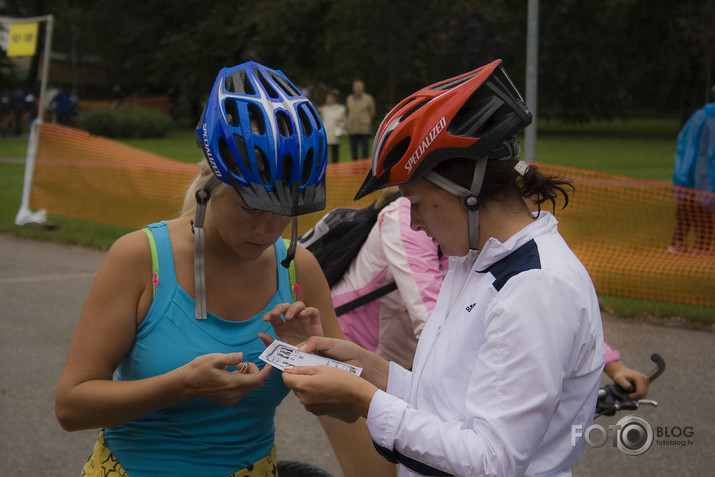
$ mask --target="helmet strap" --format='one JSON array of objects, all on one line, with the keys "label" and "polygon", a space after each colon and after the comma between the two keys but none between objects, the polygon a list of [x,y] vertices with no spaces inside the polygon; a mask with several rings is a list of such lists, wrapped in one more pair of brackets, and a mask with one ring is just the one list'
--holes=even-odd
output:
[{"label": "helmet strap", "polygon": [[195,197],[197,202],[195,220],[191,221],[192,231],[194,235],[194,271],[195,293],[195,318],[202,320],[207,318],[204,252],[204,223],[207,203],[210,198],[210,192],[205,188],[197,190]]},{"label": "helmet strap", "polygon": [[470,189],[467,189],[455,183],[432,171],[429,172],[424,176],[427,180],[453,194],[464,198],[464,203],[468,212],[468,236],[470,249],[478,249],[479,241],[479,212],[480,202],[479,195],[484,177],[487,162],[487,158],[483,157],[476,161]]},{"label": "helmet strap", "polygon": [[286,268],[290,268],[290,263],[294,260],[296,252],[297,246],[297,233],[298,231],[297,218],[298,217],[294,216],[292,221],[291,230],[291,239],[290,244],[288,248],[286,258],[281,261],[281,265]]}]

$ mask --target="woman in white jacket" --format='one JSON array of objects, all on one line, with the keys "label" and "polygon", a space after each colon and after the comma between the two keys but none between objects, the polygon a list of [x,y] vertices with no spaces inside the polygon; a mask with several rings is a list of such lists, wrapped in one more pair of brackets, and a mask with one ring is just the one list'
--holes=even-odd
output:
[{"label": "woman in white jacket", "polygon": [[[314,336],[300,346],[306,351],[315,352],[363,367],[361,377],[330,367],[298,367],[285,371],[283,379],[310,412],[340,416],[347,421],[364,416],[376,447],[385,457],[400,464],[400,475],[570,475],[570,468],[579,458],[586,441],[572,437],[572,425],[587,427],[592,423],[597,392],[604,363],[604,345],[598,300],[588,273],[559,234],[555,217],[540,207],[562,194],[568,203],[567,181],[541,174],[537,168],[518,160],[518,144],[512,137],[531,123],[531,115],[498,60],[469,73],[426,87],[402,101],[387,115],[376,136],[372,168],[357,197],[383,187],[397,185],[411,203],[411,228],[426,232],[450,258],[449,269],[432,314],[421,334],[411,372],[347,341]],[[531,211],[525,198],[538,209]]]}]

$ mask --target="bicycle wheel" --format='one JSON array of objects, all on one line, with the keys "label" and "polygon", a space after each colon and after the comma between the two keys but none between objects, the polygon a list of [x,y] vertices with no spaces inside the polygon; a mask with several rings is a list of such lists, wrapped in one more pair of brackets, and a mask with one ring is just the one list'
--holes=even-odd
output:
[{"label": "bicycle wheel", "polygon": [[330,473],[309,464],[293,461],[279,461],[277,464],[278,477],[333,477]]}]

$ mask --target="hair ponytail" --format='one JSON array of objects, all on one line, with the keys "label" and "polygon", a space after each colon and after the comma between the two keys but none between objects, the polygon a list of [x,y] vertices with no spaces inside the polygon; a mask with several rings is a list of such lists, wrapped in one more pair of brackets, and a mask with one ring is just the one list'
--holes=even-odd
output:
[{"label": "hair ponytail", "polygon": [[523,177],[515,173],[517,186],[522,197],[531,200],[537,207],[538,211],[542,210],[540,205],[547,201],[551,203],[552,212],[555,212],[556,204],[559,194],[563,195],[564,201],[562,209],[568,205],[569,197],[566,188],[574,189],[572,182],[562,177],[542,174],[538,167],[530,164]]}]

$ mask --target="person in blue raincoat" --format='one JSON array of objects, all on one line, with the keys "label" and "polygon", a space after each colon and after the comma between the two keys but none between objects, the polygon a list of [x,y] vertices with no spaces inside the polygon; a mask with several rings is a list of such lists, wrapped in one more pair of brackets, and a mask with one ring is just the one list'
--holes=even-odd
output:
[{"label": "person in blue raincoat", "polygon": [[[710,255],[714,235],[713,212],[715,208],[715,200],[711,193],[715,192],[715,85],[711,92],[711,101],[695,112],[685,124],[678,135],[673,178],[673,185],[693,189],[689,191],[681,189],[676,190],[677,205],[676,210],[676,224],[669,250],[680,253],[691,253],[695,255]],[[695,242],[692,250],[685,242],[691,228],[695,229]]]}]

